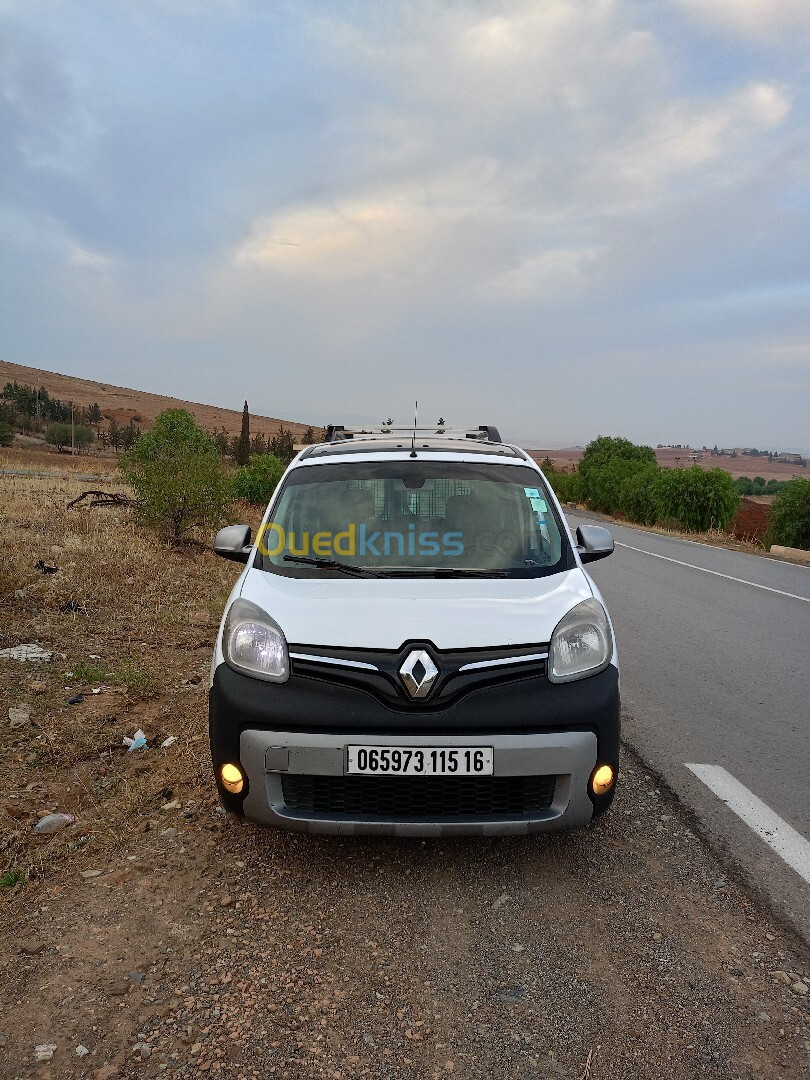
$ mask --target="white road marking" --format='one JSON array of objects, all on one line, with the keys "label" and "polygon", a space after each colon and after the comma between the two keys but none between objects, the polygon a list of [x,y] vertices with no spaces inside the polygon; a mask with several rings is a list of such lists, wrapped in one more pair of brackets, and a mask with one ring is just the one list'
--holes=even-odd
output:
[{"label": "white road marking", "polygon": [[806,882],[810,885],[810,842],[783,820],[763,802],[722,767],[705,764],[684,764],[696,776],[752,829],[755,833],[777,852]]},{"label": "white road marking", "polygon": [[615,546],[646,554],[652,557],[697,570],[712,575],[790,598],[810,603],[810,597],[801,596],[736,577],[682,561],[643,549],[615,541]]}]

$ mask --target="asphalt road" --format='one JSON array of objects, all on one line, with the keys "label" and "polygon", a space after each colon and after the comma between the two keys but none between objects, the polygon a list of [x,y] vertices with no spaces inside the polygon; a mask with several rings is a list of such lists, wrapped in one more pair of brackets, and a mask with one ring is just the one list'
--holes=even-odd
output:
[{"label": "asphalt road", "polygon": [[[622,676],[625,738],[695,813],[708,834],[754,886],[810,941],[810,886],[685,765],[691,763],[720,766],[797,832],[799,849],[810,835],[810,568],[668,537],[623,526],[609,525],[617,546],[613,556],[588,568],[606,599],[616,628]],[[571,526],[598,521],[594,515],[569,511]]]}]

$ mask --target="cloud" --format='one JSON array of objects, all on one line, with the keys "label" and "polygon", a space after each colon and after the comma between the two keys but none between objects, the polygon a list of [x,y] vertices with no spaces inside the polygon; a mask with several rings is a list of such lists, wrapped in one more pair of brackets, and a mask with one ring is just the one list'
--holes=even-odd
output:
[{"label": "cloud", "polygon": [[677,100],[659,106],[615,144],[605,148],[598,154],[592,176],[607,188],[615,187],[619,198],[629,199],[637,207],[637,199],[655,197],[669,180],[695,173],[711,165],[750,151],[751,145],[761,133],[778,126],[788,117],[791,105],[788,95],[781,88],[765,83],[757,83],[729,93],[724,99],[708,102]]},{"label": "cloud", "polygon": [[729,32],[734,35],[744,35],[772,41],[776,39],[794,39],[793,44],[799,44],[795,37],[798,33],[802,39],[810,32],[810,5],[804,0],[675,0],[685,11],[697,20]]},{"label": "cloud", "polygon": [[[203,2],[60,5],[0,0],[5,31],[0,82],[0,217],[11,255],[0,270],[0,348],[12,359],[82,371],[94,356],[100,377],[202,396],[218,400],[267,371],[267,399],[251,407],[312,419],[335,410],[381,416],[411,398],[414,381],[430,388],[440,412],[465,419],[486,412],[511,430],[551,432],[580,441],[609,426],[696,441],[703,431],[666,428],[674,413],[683,424],[693,397],[702,397],[701,425],[717,414],[755,418],[756,388],[781,356],[774,341],[806,341],[807,324],[796,282],[805,282],[810,220],[805,163],[810,121],[805,60],[793,51],[808,21],[810,3],[714,0],[651,4],[630,0],[394,0],[386,4]],[[560,372],[586,372],[588,389],[570,420],[570,386]],[[792,399],[778,413],[798,428],[806,423]],[[691,388],[678,390],[679,372],[688,368]],[[613,372],[627,371],[628,385],[612,385]],[[730,394],[725,371],[738,371]],[[762,438],[740,430],[737,441]]]}]

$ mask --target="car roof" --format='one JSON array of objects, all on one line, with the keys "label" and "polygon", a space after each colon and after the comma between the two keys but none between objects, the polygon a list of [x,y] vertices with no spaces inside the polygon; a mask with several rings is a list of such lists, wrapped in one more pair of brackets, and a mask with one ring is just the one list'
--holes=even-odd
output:
[{"label": "car roof", "polygon": [[312,445],[302,452],[298,459],[299,462],[328,459],[349,456],[381,456],[415,452],[417,457],[423,454],[438,454],[463,457],[472,456],[483,456],[532,461],[524,451],[510,444],[487,442],[470,439],[427,437],[422,436],[412,441],[410,437],[385,440],[377,438],[363,439],[356,436],[351,439]]}]

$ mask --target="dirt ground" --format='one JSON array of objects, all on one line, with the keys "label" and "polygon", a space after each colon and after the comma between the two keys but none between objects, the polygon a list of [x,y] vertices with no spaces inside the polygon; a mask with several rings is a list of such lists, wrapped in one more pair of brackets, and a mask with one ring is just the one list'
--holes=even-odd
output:
[{"label": "dirt ground", "polygon": [[[618,797],[608,818],[578,833],[527,839],[420,841],[318,838],[266,831],[225,815],[217,805],[206,741],[206,681],[217,620],[238,569],[197,546],[171,551],[134,525],[125,510],[65,510],[82,483],[0,476],[0,649],[34,643],[53,655],[45,662],[0,658],[0,1072],[1,1080],[108,1080],[141,1077],[498,1077],[534,1080],[634,1078],[798,1078],[810,1075],[809,957],[806,947],[735,879],[734,870],[708,848],[689,814],[628,749],[624,753]],[[76,821],[52,836],[31,831],[42,814],[71,813]],[[129,752],[121,741],[143,728],[148,748]]]}]

